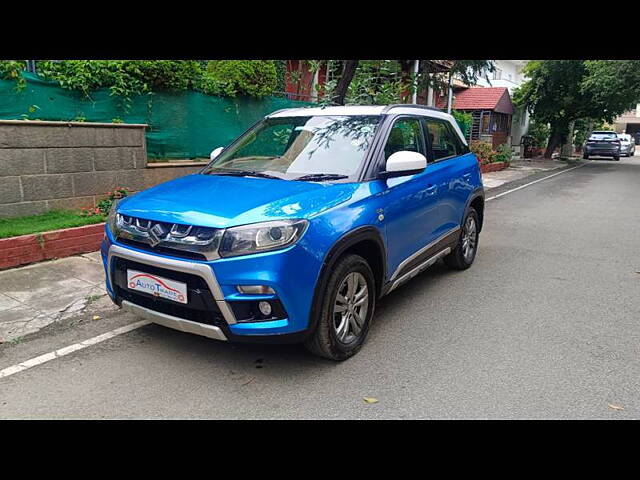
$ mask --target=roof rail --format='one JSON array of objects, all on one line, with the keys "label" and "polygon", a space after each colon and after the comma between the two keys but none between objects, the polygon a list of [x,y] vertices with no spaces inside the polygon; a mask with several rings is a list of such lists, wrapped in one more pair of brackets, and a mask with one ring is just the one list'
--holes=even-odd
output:
[{"label": "roof rail", "polygon": [[409,107],[410,108],[417,108],[435,111],[441,112],[445,112],[443,110],[438,108],[424,105],[416,104],[393,104],[391,105],[387,105],[383,110],[381,113],[386,113],[393,108],[401,108],[401,107],[405,108]]},{"label": "roof rail", "polygon": [[285,111],[294,109],[295,107],[293,108],[286,108],[277,110],[270,113],[266,116],[268,117],[277,113],[279,113]]}]

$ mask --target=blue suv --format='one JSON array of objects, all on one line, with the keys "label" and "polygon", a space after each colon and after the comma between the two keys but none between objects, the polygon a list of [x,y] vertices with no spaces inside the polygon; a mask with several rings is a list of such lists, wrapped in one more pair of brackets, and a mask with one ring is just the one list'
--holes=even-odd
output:
[{"label": "blue suv", "polygon": [[452,116],[438,110],[416,105],[389,105],[289,109],[275,112],[258,122],[226,148],[213,150],[211,162],[198,173],[173,180],[123,199],[110,212],[101,249],[109,295],[122,308],[165,326],[221,340],[259,342],[304,342],[310,351],[329,359],[344,360],[361,349],[370,328],[376,301],[442,258],[452,269],[469,269],[476,255],[484,210],[484,193],[479,165]]}]

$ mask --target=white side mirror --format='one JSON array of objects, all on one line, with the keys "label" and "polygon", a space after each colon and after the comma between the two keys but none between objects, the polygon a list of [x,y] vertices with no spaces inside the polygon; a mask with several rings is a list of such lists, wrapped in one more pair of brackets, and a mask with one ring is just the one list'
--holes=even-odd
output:
[{"label": "white side mirror", "polygon": [[387,173],[398,172],[407,172],[407,174],[425,169],[427,164],[427,160],[425,156],[420,153],[411,151],[399,151],[394,153],[387,159],[385,168]]},{"label": "white side mirror", "polygon": [[216,158],[222,151],[225,148],[223,147],[219,147],[215,149],[210,153],[210,160],[212,160]]}]

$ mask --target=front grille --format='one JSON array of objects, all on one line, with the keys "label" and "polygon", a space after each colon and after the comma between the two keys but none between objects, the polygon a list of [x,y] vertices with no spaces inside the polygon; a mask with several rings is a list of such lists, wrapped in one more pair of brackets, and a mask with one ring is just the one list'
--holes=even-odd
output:
[{"label": "front grille", "polygon": [[206,256],[203,254],[195,252],[160,246],[153,247],[147,243],[122,238],[118,238],[118,242],[123,244],[147,251],[160,254],[164,254],[178,258],[198,260],[207,260]]},{"label": "front grille", "polygon": [[169,254],[177,257],[203,260],[216,258],[218,246],[223,233],[223,229],[208,227],[162,222],[134,217],[118,213],[113,228],[113,233],[118,241],[144,250]]},{"label": "front grille", "polygon": [[[113,257],[112,272],[114,291],[120,299],[129,301],[143,307],[169,315],[209,325],[222,326],[225,322],[216,302],[205,280],[200,276],[153,266],[117,257]],[[187,304],[181,304],[142,292],[130,290],[127,286],[127,269],[137,270],[184,283],[187,285]]]}]

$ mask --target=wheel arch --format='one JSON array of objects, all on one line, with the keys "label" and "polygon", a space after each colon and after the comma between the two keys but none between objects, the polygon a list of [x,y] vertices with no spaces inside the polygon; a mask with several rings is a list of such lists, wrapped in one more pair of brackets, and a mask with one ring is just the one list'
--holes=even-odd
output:
[{"label": "wheel arch", "polygon": [[461,222],[462,223],[470,207],[474,208],[478,214],[479,225],[478,229],[479,233],[482,229],[484,217],[485,197],[483,188],[478,188],[471,194],[467,202]]},{"label": "wheel arch", "polygon": [[376,299],[381,296],[383,286],[387,273],[387,254],[385,245],[380,231],[375,226],[363,226],[348,232],[337,240],[325,256],[315,288],[309,321],[308,334],[316,328],[318,312],[320,311],[322,300],[322,294],[325,292],[329,277],[335,263],[346,254],[352,253],[362,256],[369,264],[374,274],[376,285]]}]

